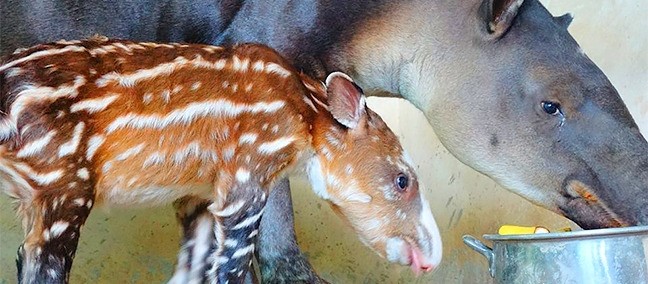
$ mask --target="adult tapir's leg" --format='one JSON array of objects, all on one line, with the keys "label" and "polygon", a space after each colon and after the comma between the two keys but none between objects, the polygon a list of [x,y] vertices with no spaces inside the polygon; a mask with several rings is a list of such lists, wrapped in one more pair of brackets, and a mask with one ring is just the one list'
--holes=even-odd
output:
[{"label": "adult tapir's leg", "polygon": [[292,208],[292,202],[289,183],[288,179],[284,179],[276,185],[270,194],[266,205],[265,212],[261,220],[259,233],[257,254],[263,283],[327,283],[318,277],[297,244],[294,227],[294,221]]}]

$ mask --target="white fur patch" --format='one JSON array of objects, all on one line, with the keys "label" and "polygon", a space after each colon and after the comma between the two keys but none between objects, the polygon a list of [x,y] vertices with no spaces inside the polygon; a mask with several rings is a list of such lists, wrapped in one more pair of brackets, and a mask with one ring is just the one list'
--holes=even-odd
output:
[{"label": "white fur patch", "polygon": [[119,161],[123,161],[131,157],[136,155],[142,151],[144,149],[145,143],[141,143],[137,145],[126,150],[115,157],[115,159]]},{"label": "white fur patch", "polygon": [[104,142],[105,141],[105,137],[101,135],[93,135],[93,136],[89,138],[88,143],[86,157],[89,160],[91,160],[95,153],[98,149]]},{"label": "white fur patch", "polygon": [[291,73],[280,65],[275,63],[270,62],[265,65],[265,71],[270,74],[274,74],[273,73],[285,78],[286,77],[290,76]]},{"label": "white fur patch", "polygon": [[292,136],[288,137],[282,137],[270,142],[263,143],[258,147],[258,151],[259,153],[267,155],[272,154],[288,146],[294,141],[296,140],[296,138]]},{"label": "white fur patch", "polygon": [[58,221],[54,223],[53,224],[50,228],[50,236],[51,238],[55,238],[59,236],[68,228],[69,224],[68,222],[62,221]]},{"label": "white fur patch", "polygon": [[59,169],[59,170],[52,171],[47,173],[41,173],[33,171],[28,165],[21,163],[17,163],[19,164],[15,164],[16,169],[17,169],[28,175],[28,177],[32,180],[42,186],[49,185],[59,180],[63,175],[64,171]]},{"label": "white fur patch", "polygon": [[250,173],[248,170],[241,168],[239,168],[236,173],[235,175],[236,179],[239,183],[243,183],[247,182],[250,178]]},{"label": "white fur patch", "polygon": [[388,238],[386,245],[386,256],[387,260],[394,263],[398,263],[402,265],[409,265],[410,261],[409,257],[405,250],[406,245],[405,241],[399,238]]},{"label": "white fur patch", "polygon": [[232,259],[236,259],[247,255],[254,251],[254,244],[251,244],[243,248],[239,249],[233,253],[232,258]]},{"label": "white fur patch", "polygon": [[257,139],[258,135],[255,133],[245,133],[241,135],[239,139],[239,144],[241,145],[246,144],[250,144],[254,143]]},{"label": "white fur patch", "polygon": [[249,226],[257,222],[261,217],[264,211],[264,208],[262,208],[259,213],[258,213],[255,215],[249,217],[239,223],[230,230],[238,230]]},{"label": "white fur patch", "polygon": [[272,113],[282,108],[286,102],[280,100],[269,102],[259,102],[252,104],[241,104],[222,99],[191,103],[182,108],[173,111],[165,115],[156,114],[146,115],[140,115],[135,113],[131,113],[117,118],[106,128],[107,134],[124,128],[139,129],[144,129],[148,128],[155,129],[163,129],[170,125],[187,125],[199,118],[210,117],[234,117],[242,113]]},{"label": "white fur patch", "polygon": [[244,200],[240,200],[215,213],[215,215],[219,216],[220,217],[228,217],[241,210],[241,208],[245,205],[246,201]]},{"label": "white fur patch", "polygon": [[78,94],[78,89],[82,86],[86,84],[86,79],[82,76],[76,76],[73,84],[62,85],[56,88],[50,87],[40,87],[32,86],[23,90],[17,95],[15,100],[11,105],[10,115],[11,119],[14,123],[17,122],[19,117],[24,109],[29,107],[29,105],[35,102],[41,102],[54,101],[60,98],[75,98]]},{"label": "white fur patch", "polygon": [[101,111],[105,109],[120,96],[117,94],[112,94],[112,95],[94,99],[89,99],[78,102],[70,106],[70,112],[75,113],[73,112],[85,111],[91,114]]},{"label": "white fur patch", "polygon": [[77,171],[77,177],[81,178],[83,180],[88,180],[89,178],[89,172],[86,168],[82,168]]},{"label": "white fur patch", "polygon": [[53,137],[56,135],[57,131],[53,130],[42,137],[32,141],[28,143],[20,149],[16,155],[19,158],[30,157],[34,155],[38,154],[44,150],[46,146],[48,146]]},{"label": "white fur patch", "polygon": [[361,192],[353,192],[346,196],[346,201],[350,202],[365,203],[370,203],[372,199],[373,198],[369,195]]},{"label": "white fur patch", "polygon": [[150,155],[149,156],[144,162],[143,164],[143,168],[146,168],[153,165],[160,165],[165,162],[166,156],[161,153],[156,151]]},{"label": "white fur patch", "polygon": [[259,60],[255,62],[254,62],[252,66],[252,69],[257,72],[260,72],[264,70],[265,68],[265,63],[263,61]]},{"label": "white fur patch", "polygon": [[424,196],[422,191],[420,191],[421,208],[420,223],[430,236],[431,238],[430,242],[432,247],[430,248],[432,251],[430,256],[430,251],[423,251],[426,257],[430,257],[430,261],[433,266],[436,267],[441,263],[443,249],[442,248],[442,241],[440,233],[435,220],[433,216],[428,203]]},{"label": "white fur patch", "polygon": [[71,154],[76,152],[77,150],[82,137],[85,126],[84,122],[79,122],[75,127],[73,133],[73,137],[67,142],[63,144],[59,147],[59,154],[58,152],[59,157],[63,157]]},{"label": "white fur patch", "polygon": [[9,62],[4,65],[0,66],[0,72],[1,72],[8,68],[15,66],[22,63],[34,60],[44,57],[70,52],[82,52],[86,50],[84,47],[76,46],[67,46],[61,49],[52,49],[35,52],[29,55],[13,61]]},{"label": "white fur patch", "polygon": [[330,200],[331,198],[327,190],[326,179],[325,181],[323,169],[318,157],[313,157],[308,160],[306,167],[307,167],[307,175],[312,188],[315,193],[321,198],[325,200]]}]

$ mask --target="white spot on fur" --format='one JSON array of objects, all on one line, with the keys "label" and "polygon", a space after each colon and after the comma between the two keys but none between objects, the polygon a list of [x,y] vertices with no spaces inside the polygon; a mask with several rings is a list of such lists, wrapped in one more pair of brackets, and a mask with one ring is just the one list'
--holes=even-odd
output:
[{"label": "white spot on fur", "polygon": [[230,230],[238,230],[247,227],[256,223],[261,217],[263,213],[264,209],[263,207],[258,214],[254,215],[249,217],[244,220],[236,225]]},{"label": "white spot on fur", "polygon": [[285,137],[279,138],[273,141],[269,142],[262,143],[258,148],[258,152],[262,154],[266,154],[267,155],[272,154],[288,146],[294,141],[296,140],[296,138],[292,136],[288,137]]},{"label": "white spot on fur", "polygon": [[75,127],[73,131],[73,137],[67,142],[63,144],[59,147],[59,154],[58,152],[59,157],[63,157],[76,152],[80,143],[82,136],[84,132],[85,126],[84,122],[79,122]]},{"label": "white spot on fur", "polygon": [[136,155],[142,151],[145,145],[145,143],[141,143],[137,145],[126,150],[120,154],[115,157],[115,159],[119,161],[123,161],[135,155]]},{"label": "white spot on fur", "polygon": [[331,198],[327,190],[326,182],[325,181],[323,169],[319,160],[317,157],[313,157],[308,160],[306,167],[307,167],[307,175],[312,188],[314,192],[324,200],[330,200]]},{"label": "white spot on fur", "polygon": [[53,224],[50,228],[50,237],[52,238],[56,238],[59,236],[68,228],[69,224],[68,222],[62,221],[58,221],[54,223]]},{"label": "white spot on fur", "polygon": [[86,50],[84,47],[76,46],[67,46],[61,49],[51,49],[35,52],[29,55],[7,63],[4,65],[0,66],[0,73],[6,69],[17,65],[26,62],[38,59],[44,57],[70,52],[82,52]]},{"label": "white spot on fur", "polygon": [[74,199],[73,202],[75,204],[78,206],[84,206],[85,204],[85,199],[83,198],[76,198],[78,199]]},{"label": "white spot on fur", "polygon": [[241,135],[239,139],[239,144],[241,145],[246,144],[250,144],[254,143],[257,139],[258,135],[255,133],[245,133]]},{"label": "white spot on fur", "polygon": [[24,70],[20,68],[16,67],[12,67],[14,68],[9,68],[5,73],[5,78],[11,78],[17,76],[18,76],[24,73]]},{"label": "white spot on fur", "polygon": [[273,73],[285,78],[289,76],[290,76],[291,73],[280,65],[275,63],[274,63],[270,62],[272,63],[267,63],[265,67],[265,71],[270,74],[274,74]]},{"label": "white spot on fur", "polygon": [[223,47],[215,46],[206,46],[202,48],[204,50],[210,53],[218,52],[219,51],[223,50]]},{"label": "white spot on fur", "polygon": [[89,160],[91,160],[95,153],[98,149],[104,142],[105,141],[105,137],[101,135],[93,135],[93,136],[89,138],[88,143],[86,157]]},{"label": "white spot on fur", "polygon": [[154,96],[150,93],[145,93],[143,97],[143,102],[144,104],[148,104],[152,101],[153,97]]},{"label": "white spot on fur", "polygon": [[237,250],[233,253],[232,258],[232,259],[236,259],[247,255],[254,251],[254,244],[251,244],[243,248]]},{"label": "white spot on fur", "polygon": [[86,168],[82,168],[77,171],[77,177],[81,178],[83,180],[88,180],[89,178],[89,172]]},{"label": "white spot on fur", "polygon": [[161,96],[162,98],[165,103],[169,103],[171,94],[172,93],[168,90],[164,90],[163,92],[162,90]]},{"label": "white spot on fur", "polygon": [[20,149],[16,155],[19,158],[30,157],[37,154],[41,153],[50,143],[50,142],[57,132],[54,129],[42,137],[32,141],[28,143]]},{"label": "white spot on fur", "polygon": [[154,165],[160,165],[164,162],[166,158],[164,154],[161,153],[156,151],[157,152],[152,153],[144,162],[143,165],[144,168]]},{"label": "white spot on fur", "polygon": [[235,239],[229,239],[229,238],[224,241],[224,245],[227,247],[233,248],[237,246],[238,245],[238,241]]},{"label": "white spot on fur", "polygon": [[41,173],[33,171],[27,164],[20,163],[15,164],[15,168],[21,171],[25,174],[32,180],[38,184],[42,186],[49,185],[59,180],[63,176],[64,172],[63,170],[57,170],[46,173]]},{"label": "white spot on fur", "polygon": [[363,203],[367,203],[371,202],[372,198],[370,195],[360,192],[353,192],[346,196],[346,201],[352,202]]},{"label": "white spot on fur", "polygon": [[28,108],[31,103],[36,102],[42,103],[44,101],[54,101],[60,98],[75,98],[78,94],[78,89],[82,86],[86,84],[86,79],[82,76],[76,76],[72,85],[67,84],[59,86],[58,88],[48,87],[36,87],[32,86],[23,90],[17,95],[15,101],[11,104],[10,117],[15,124],[20,116],[22,111],[26,108]]},{"label": "white spot on fur", "polygon": [[194,91],[198,90],[201,86],[203,84],[200,82],[195,82],[191,85],[190,89],[193,91]]},{"label": "white spot on fur", "polygon": [[196,119],[206,117],[234,117],[244,112],[256,114],[257,113],[273,113],[280,109],[285,105],[285,101],[259,102],[252,104],[244,104],[234,103],[227,100],[220,99],[191,103],[182,108],[173,111],[165,115],[156,114],[146,115],[140,115],[135,113],[131,113],[117,118],[106,128],[107,134],[124,128],[141,129],[149,128],[156,129],[163,129],[170,125],[188,125]]},{"label": "white spot on fur", "polygon": [[238,182],[243,183],[247,182],[250,178],[250,173],[248,170],[241,168],[239,168],[236,173],[235,176]]},{"label": "white spot on fur", "polygon": [[229,162],[233,158],[235,151],[235,147],[231,145],[229,146],[227,146],[223,151],[223,159],[225,162]]},{"label": "white spot on fur", "polygon": [[240,200],[235,203],[231,204],[225,208],[220,211],[219,211],[214,214],[220,217],[227,217],[233,215],[233,214],[238,212],[244,206],[246,202],[245,200]]},{"label": "white spot on fur", "polygon": [[180,150],[176,151],[174,155],[173,156],[173,160],[175,164],[180,164],[186,160],[191,156],[198,157],[200,154],[200,145],[198,141],[194,141],[190,143],[187,146]]},{"label": "white spot on fur", "polygon": [[396,263],[403,265],[410,265],[410,260],[408,254],[404,252],[407,246],[404,240],[397,238],[388,238],[386,245],[386,259],[391,262]]},{"label": "white spot on fur", "polygon": [[252,65],[252,69],[257,72],[260,72],[264,70],[265,68],[265,63],[263,61],[259,60]]},{"label": "white spot on fur", "polygon": [[49,275],[50,279],[58,279],[59,276],[57,271],[56,270],[49,268],[51,269],[47,269],[48,277]]},{"label": "white spot on fur", "polygon": [[311,107],[311,109],[317,113],[319,113],[319,112],[313,103],[312,100],[310,100],[307,96],[303,96],[303,100],[307,105]]},{"label": "white spot on fur", "polygon": [[85,111],[91,114],[104,110],[120,96],[117,94],[113,94],[104,97],[93,99],[88,99],[72,104],[69,111],[73,113],[81,111]]},{"label": "white spot on fur", "polygon": [[324,109],[328,111],[329,109],[329,107],[321,101],[311,94],[311,99],[319,105]]}]

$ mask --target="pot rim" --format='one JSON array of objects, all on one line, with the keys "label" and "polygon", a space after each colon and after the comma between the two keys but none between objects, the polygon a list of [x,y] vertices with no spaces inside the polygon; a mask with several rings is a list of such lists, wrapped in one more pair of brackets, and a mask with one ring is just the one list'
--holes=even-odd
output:
[{"label": "pot rim", "polygon": [[526,241],[549,240],[566,240],[583,238],[602,237],[636,234],[644,234],[648,235],[648,226],[635,226],[631,227],[598,229],[575,231],[571,232],[549,233],[530,234],[510,235],[488,234],[483,235],[484,239],[492,241]]}]

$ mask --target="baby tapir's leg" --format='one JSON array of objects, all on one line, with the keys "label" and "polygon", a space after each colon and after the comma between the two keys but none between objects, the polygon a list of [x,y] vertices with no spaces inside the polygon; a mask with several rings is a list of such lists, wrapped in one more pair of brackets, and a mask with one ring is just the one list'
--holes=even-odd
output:
[{"label": "baby tapir's leg", "polygon": [[259,186],[254,184],[248,176],[241,177],[237,175],[238,184],[234,185],[228,192],[224,202],[219,207],[215,203],[209,206],[209,211],[213,214],[215,222],[214,231],[216,244],[215,249],[209,258],[212,262],[212,266],[208,273],[210,280],[217,283],[242,283],[249,269],[254,251],[260,221],[266,201],[267,192]]},{"label": "baby tapir's leg", "polygon": [[94,200],[93,191],[89,185],[74,181],[63,188],[51,189],[52,188],[34,189],[33,201],[22,203],[19,210],[22,214],[26,237],[23,244],[19,247],[17,262],[19,283],[68,283],[69,274],[78,243],[81,228],[90,213]]},{"label": "baby tapir's leg", "polygon": [[182,234],[181,245],[176,270],[169,283],[204,283],[206,279],[206,271],[210,266],[207,262],[207,258],[210,252],[213,251],[214,239],[214,222],[213,215],[206,209],[212,201],[194,197],[185,197],[175,202],[176,216],[182,229]]}]

